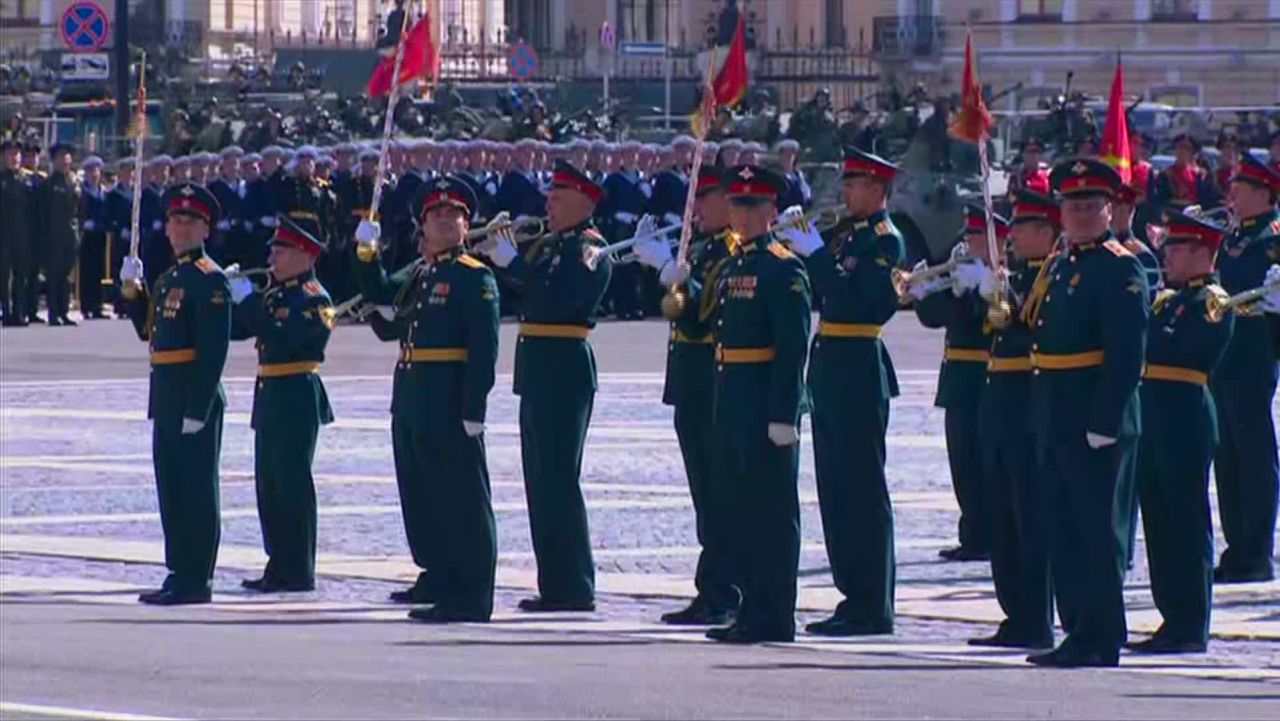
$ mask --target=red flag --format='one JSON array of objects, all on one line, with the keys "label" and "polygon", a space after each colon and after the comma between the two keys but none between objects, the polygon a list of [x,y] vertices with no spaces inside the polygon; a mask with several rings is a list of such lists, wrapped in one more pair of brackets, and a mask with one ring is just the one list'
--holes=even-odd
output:
[{"label": "red flag", "polygon": [[1113,167],[1127,185],[1132,182],[1132,153],[1130,145],[1128,126],[1124,101],[1124,82],[1122,65],[1118,59],[1112,84],[1107,114],[1100,147],[1100,159]]},{"label": "red flag", "polygon": [[953,138],[977,144],[983,141],[988,135],[993,123],[992,117],[986,107],[982,94],[982,88],[978,77],[972,39],[971,31],[966,30],[965,61],[962,82],[962,105],[956,117],[947,130]]},{"label": "red flag", "polygon": [[715,77],[712,84],[716,106],[734,106],[745,97],[748,83],[748,71],[745,40],[745,22],[741,12],[739,15],[737,25],[723,65]]},{"label": "red flag", "polygon": [[[439,58],[432,38],[430,17],[429,13],[423,16],[409,31],[403,38],[403,55],[399,75],[399,86],[417,78],[434,79],[438,71]],[[368,82],[367,92],[370,97],[379,97],[390,93],[394,71],[395,53],[383,58],[373,72]]]}]

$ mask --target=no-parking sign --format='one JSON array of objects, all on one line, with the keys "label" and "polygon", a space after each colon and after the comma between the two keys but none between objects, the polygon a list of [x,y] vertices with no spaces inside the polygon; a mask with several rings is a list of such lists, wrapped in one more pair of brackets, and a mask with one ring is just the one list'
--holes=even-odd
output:
[{"label": "no-parking sign", "polygon": [[513,77],[519,80],[527,79],[535,74],[539,66],[539,59],[535,49],[524,41],[520,41],[512,46],[510,53],[510,71]]},{"label": "no-parking sign", "polygon": [[110,24],[103,8],[90,0],[81,0],[70,5],[63,14],[59,28],[64,44],[70,49],[76,52],[97,52],[105,45],[110,33]]}]

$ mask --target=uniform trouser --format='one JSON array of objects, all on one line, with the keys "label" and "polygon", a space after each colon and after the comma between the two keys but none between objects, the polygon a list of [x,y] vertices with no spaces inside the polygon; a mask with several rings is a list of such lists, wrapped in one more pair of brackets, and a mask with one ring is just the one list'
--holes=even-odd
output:
[{"label": "uniform trouser", "polygon": [[180,428],[164,429],[153,426],[152,448],[165,550],[165,563],[170,575],[164,585],[165,589],[181,593],[210,591],[220,537],[219,466],[224,407],[219,401],[211,411],[205,426],[196,434],[181,434]]},{"label": "uniform trouser", "polygon": [[594,391],[587,391],[576,395],[554,396],[522,394],[519,409],[522,462],[532,541],[538,569],[539,596],[550,601],[572,603],[594,601],[595,569],[591,546],[586,509],[579,481],[585,440],[594,403]]},{"label": "uniform trouser", "polygon": [[1270,406],[1276,392],[1276,374],[1272,372],[1251,382],[1219,382],[1213,388],[1219,422],[1219,444],[1215,459],[1215,469],[1220,521],[1227,546],[1222,555],[1221,564],[1224,568],[1246,570],[1271,568],[1277,519],[1277,505],[1280,488],[1280,467],[1277,460],[1276,432]]},{"label": "uniform trouser", "polygon": [[255,434],[255,486],[264,547],[268,560],[265,577],[285,583],[308,584],[314,582],[316,545],[317,507],[312,467],[319,429],[318,421],[300,412],[296,416],[259,422]]},{"label": "uniform trouser", "polygon": [[483,438],[466,437],[459,419],[455,424],[428,428],[411,428],[401,421],[393,421],[393,434],[396,446],[397,475],[406,527],[415,564],[428,570],[418,580],[443,608],[488,619],[492,611],[497,556],[496,531]]},{"label": "uniform trouser", "polygon": [[836,587],[845,596],[835,613],[844,618],[874,624],[892,624],[894,619],[895,559],[893,535],[893,515],[884,468],[886,457],[885,437],[889,420],[889,400],[866,400],[855,403],[823,403],[816,398],[813,425],[816,478],[825,543]]},{"label": "uniform trouser", "polygon": [[1126,571],[1132,566],[1135,552],[1139,510],[1138,493],[1138,483],[1139,463],[1142,441],[1140,437],[1134,441],[1134,447],[1125,456],[1122,462],[1120,477],[1117,487],[1117,522],[1121,528],[1121,549]]},{"label": "uniform trouser", "polygon": [[1053,608],[1050,577],[1048,520],[1044,481],[1038,474],[1033,437],[989,438],[985,443],[985,505],[989,514],[991,567],[996,597],[1007,619],[1001,625],[1001,631],[1020,639],[1051,642],[1053,635]]},{"label": "uniform trouser", "polygon": [[626,263],[616,265],[613,269],[608,292],[609,297],[612,301],[612,311],[617,316],[621,316],[642,310],[640,291],[642,268],[639,263]]},{"label": "uniform trouser", "polygon": [[1052,537],[1050,544],[1050,566],[1056,599],[1063,627],[1068,635],[1063,644],[1108,655],[1117,654],[1126,637],[1123,591],[1124,564],[1122,534],[1125,530],[1118,518],[1117,490],[1126,454],[1132,452],[1134,440],[1123,438],[1107,448],[1090,449],[1082,430],[1077,438],[1056,437],[1041,440],[1040,472],[1045,484]]},{"label": "uniform trouser", "polygon": [[1213,534],[1208,492],[1209,471],[1213,456],[1211,448],[1198,455],[1196,449],[1177,444],[1160,443],[1153,437],[1142,443],[1138,490],[1141,503],[1153,600],[1163,619],[1161,633],[1172,639],[1202,642],[1208,641],[1212,588]]},{"label": "uniform trouser", "polygon": [[28,318],[34,320],[38,315],[40,294],[45,291],[42,285],[40,268],[35,265],[30,265],[26,272],[25,295],[25,308]]},{"label": "uniform trouser", "polygon": [[767,439],[765,422],[749,430],[741,424],[715,423],[716,456],[713,491],[728,500],[726,510],[731,520],[729,538],[733,548],[732,561],[742,594],[737,624],[768,634],[793,635],[800,547],[799,505],[797,483],[799,459],[799,443],[780,448]]},{"label": "uniform trouser", "polygon": [[48,304],[48,315],[50,319],[64,317],[69,313],[71,289],[69,279],[65,272],[50,271],[47,278],[48,292],[47,300]]},{"label": "uniform trouser", "polygon": [[6,318],[25,319],[29,316],[26,305],[27,299],[27,291],[28,273],[24,264],[17,263],[6,250],[0,250],[0,308],[4,313]]},{"label": "uniform trouser", "polygon": [[674,421],[695,512],[697,538],[702,549],[698,559],[695,574],[695,585],[699,599],[716,609],[737,609],[742,598],[736,586],[730,559],[732,548],[726,534],[730,520],[725,514],[726,500],[722,489],[714,486],[714,444],[710,398],[700,403],[680,403],[675,406]]},{"label": "uniform trouser", "polygon": [[982,449],[982,443],[978,428],[978,409],[976,405],[962,404],[945,409],[944,424],[948,458],[954,492],[960,509],[958,533],[960,547],[977,552],[986,552],[990,549],[988,512],[985,507]]},{"label": "uniform trouser", "polygon": [[106,235],[101,232],[88,232],[83,234],[79,250],[79,298],[81,312],[87,317],[100,314],[103,300],[103,281],[106,262]]}]

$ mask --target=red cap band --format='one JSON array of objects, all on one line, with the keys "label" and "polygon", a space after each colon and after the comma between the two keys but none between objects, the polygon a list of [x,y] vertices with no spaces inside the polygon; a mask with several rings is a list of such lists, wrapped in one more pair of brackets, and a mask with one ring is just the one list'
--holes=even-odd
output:
[{"label": "red cap band", "polygon": [[578,191],[585,195],[597,204],[603,196],[602,190],[593,183],[584,180],[569,173],[559,171],[552,173],[552,188],[564,188]]},{"label": "red cap band", "polygon": [[175,194],[171,200],[166,214],[172,214],[177,213],[191,215],[201,218],[208,223],[211,220],[212,212],[208,206],[193,197],[186,197]]},{"label": "red cap band", "polygon": [[296,232],[292,228],[285,226],[280,226],[275,233],[275,240],[279,241],[303,251],[314,257],[321,255],[322,249],[309,238]]},{"label": "red cap band", "polygon": [[861,158],[849,158],[844,161],[844,175],[866,175],[890,181],[894,178],[896,172],[895,168],[876,163],[869,162]]}]

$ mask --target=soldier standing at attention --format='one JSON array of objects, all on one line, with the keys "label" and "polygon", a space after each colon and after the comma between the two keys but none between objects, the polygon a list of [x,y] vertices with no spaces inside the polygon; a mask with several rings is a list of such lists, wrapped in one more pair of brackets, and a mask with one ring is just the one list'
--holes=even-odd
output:
[{"label": "soldier standing at attention", "polygon": [[[126,157],[117,162],[117,174],[115,186],[106,195],[104,225],[109,238],[111,256],[108,260],[110,268],[118,268],[123,258],[129,251],[132,228],[132,202],[134,187],[135,160],[131,157]],[[124,301],[120,293],[120,281],[116,277],[113,292],[114,309],[117,318],[127,318]]]},{"label": "soldier standing at attention", "polygon": [[1031,415],[1052,531],[1050,567],[1066,638],[1056,649],[1027,658],[1033,664],[1056,667],[1115,666],[1126,634],[1123,591],[1124,560],[1121,545],[1129,518],[1121,516],[1118,488],[1141,428],[1137,388],[1143,363],[1147,314],[1147,286],[1141,264],[1110,232],[1112,204],[1122,182],[1113,168],[1097,160],[1068,160],[1051,172],[1051,187],[1062,196],[1063,229],[1068,247],[1057,256],[1044,284],[1032,292],[1029,323],[1033,329]]},{"label": "soldier standing at attention", "polygon": [[[607,258],[590,268],[583,249],[603,245],[604,240],[590,220],[604,192],[596,183],[564,161],[558,161],[547,198],[549,233],[520,255],[509,233],[501,234],[485,253],[522,294],[519,310],[520,330],[515,362],[514,393],[520,397],[521,454],[534,552],[537,560],[539,596],[522,600],[518,606],[525,611],[594,611],[594,567],[585,505],[580,486],[582,456],[597,387],[595,356],[587,338],[596,321],[599,306],[609,282],[611,265]],[[501,213],[490,225],[506,219]]]},{"label": "soldier standing at attention", "polygon": [[15,140],[4,140],[0,147],[4,163],[0,170],[0,204],[5,210],[5,230],[0,235],[0,311],[4,315],[3,324],[9,327],[20,327],[28,325],[27,284],[30,275],[31,249],[28,223],[32,202],[21,165],[22,145]]},{"label": "soldier standing at attention", "polygon": [[1214,263],[1225,229],[1173,211],[1168,219],[1164,262],[1172,290],[1163,291],[1155,300],[1147,336],[1146,364],[1141,389],[1143,424],[1138,481],[1153,599],[1164,621],[1151,639],[1127,644],[1128,649],[1142,653],[1198,653],[1207,650],[1212,592],[1213,536],[1208,488],[1210,468],[1217,445],[1217,419],[1207,380],[1225,350],[1232,331],[1233,315],[1209,316],[1208,297],[1225,297],[1225,291],[1215,284]]},{"label": "soldier standing at attention", "polygon": [[141,202],[139,231],[143,236],[140,240],[140,252],[144,267],[149,274],[145,280],[145,285],[151,288],[161,273],[173,265],[174,258],[171,245],[165,231],[165,220],[166,210],[162,201],[168,185],[172,161],[168,156],[160,155],[151,159],[148,164]]},{"label": "soldier standing at attention", "polygon": [[[1219,583],[1265,582],[1274,578],[1273,561],[1280,479],[1275,426],[1271,408],[1280,374],[1277,352],[1280,330],[1274,315],[1255,313],[1237,315],[1235,327],[1225,355],[1213,374],[1213,396],[1217,405],[1220,439],[1215,465],[1220,520],[1227,547],[1221,556],[1213,579]],[[1225,240],[1218,256],[1218,269],[1224,289],[1231,295],[1261,286],[1268,280],[1269,268],[1280,261],[1280,217],[1275,206],[1280,193],[1280,172],[1243,153],[1241,169],[1231,183],[1231,197],[1239,225]]]},{"label": "soldier standing at attention", "polygon": [[45,271],[48,288],[48,323],[51,327],[78,325],[68,317],[71,291],[69,276],[77,263],[80,238],[80,206],[81,188],[72,168],[73,149],[66,145],[55,145],[50,152],[52,171],[46,181],[41,184],[37,200],[37,215],[41,235],[45,245]]},{"label": "soldier standing at attention", "polygon": [[43,184],[48,180],[48,175],[42,168],[41,154],[43,149],[39,142],[29,141],[22,147],[20,176],[26,187],[27,209],[29,221],[28,230],[28,251],[26,267],[27,273],[23,303],[28,323],[44,324],[45,320],[38,315],[39,305],[39,298],[43,290],[41,273],[47,262],[47,246],[36,238],[37,231],[41,226],[42,221],[39,216],[39,201]]},{"label": "soldier standing at attention", "polygon": [[270,245],[271,285],[259,292],[245,275],[228,271],[234,323],[233,334],[237,339],[255,337],[259,360],[251,424],[254,430],[255,483],[261,529],[268,562],[261,578],[242,581],[243,588],[263,592],[297,592],[314,590],[317,510],[312,466],[320,426],[333,422],[333,413],[319,372],[333,325],[330,296],[315,277],[315,261],[326,248],[316,236],[314,221],[304,220],[295,222],[282,215]]},{"label": "soldier standing at attention", "polygon": [[248,235],[245,227],[244,184],[240,177],[240,163],[244,153],[240,147],[232,145],[222,149],[219,156],[217,175],[210,177],[206,185],[218,200],[222,213],[215,235],[217,242],[213,245],[227,263],[235,263],[247,268],[252,261],[247,245]]},{"label": "soldier standing at attention", "polygon": [[[695,571],[696,598],[684,609],[662,615],[661,621],[675,625],[721,625],[729,623],[742,601],[732,563],[731,518],[727,512],[732,502],[732,490],[715,482],[714,458],[716,452],[713,425],[713,391],[716,374],[714,335],[707,322],[715,308],[715,294],[707,291],[698,310],[673,321],[667,357],[663,402],[674,407],[674,422],[695,511],[697,536],[702,548]],[[703,166],[698,177],[694,213],[698,229],[689,249],[690,284],[713,288],[731,261],[733,238],[728,228],[730,209],[723,169]],[[635,249],[642,263],[665,273],[664,282],[671,282],[677,273],[668,239],[654,238],[638,243]],[[640,223],[650,229],[657,223],[650,217]]]},{"label": "soldier standing at attention", "polygon": [[391,413],[397,477],[406,532],[415,564],[423,569],[413,587],[392,594],[392,601],[435,605],[410,611],[410,617],[423,622],[488,621],[492,611],[496,558],[496,534],[483,436],[488,394],[494,383],[498,342],[498,297],[494,275],[483,263],[462,251],[476,203],[472,188],[460,177],[442,176],[424,184],[414,205],[421,220],[420,261],[388,277],[376,255],[380,231],[378,224],[362,219],[354,238],[370,252],[361,253],[356,270],[365,297],[376,304],[395,304],[401,355],[395,372]]},{"label": "soldier standing at attention", "polygon": [[82,162],[83,180],[80,211],[80,222],[81,232],[79,259],[79,298],[82,316],[87,319],[105,319],[102,309],[103,297],[103,282],[107,271],[107,245],[106,194],[102,186],[102,158],[91,154]]},{"label": "soldier standing at attention", "polygon": [[779,199],[779,209],[783,210],[792,206],[798,206],[807,211],[812,204],[812,190],[803,172],[796,164],[799,148],[799,142],[791,139],[786,139],[779,142],[776,149],[780,170],[788,182],[787,190]]},{"label": "soldier standing at attention", "polygon": [[144,269],[141,259],[126,256],[120,274],[122,284],[129,284],[127,310],[140,338],[149,343],[151,363],[149,418],[153,421],[152,450],[165,543],[165,560],[169,573],[159,590],[143,593],[138,600],[151,605],[175,605],[210,602],[220,531],[219,492],[219,464],[225,395],[220,381],[230,341],[231,307],[228,282],[221,269],[205,255],[204,244],[220,213],[215,198],[205,188],[188,183],[175,186],[165,194],[166,227],[177,263],[163,273],[150,290],[143,285]]},{"label": "soldier standing at attention", "polygon": [[[817,485],[826,546],[836,586],[845,597],[830,618],[805,626],[810,633],[832,636],[887,634],[893,632],[895,575],[893,516],[884,468],[890,398],[899,394],[890,354],[881,339],[883,327],[898,309],[898,299],[890,272],[903,261],[905,252],[902,236],[889,218],[886,203],[897,167],[877,156],[851,149],[844,162],[841,197],[852,215],[821,238],[810,224],[800,230],[784,231],[783,236],[802,258],[822,304],[821,322],[814,340],[807,384],[814,400],[813,426]],[[799,208],[786,210],[783,220],[800,217]]]}]

